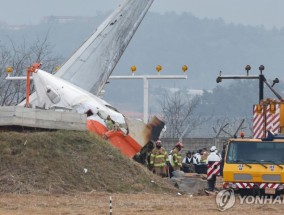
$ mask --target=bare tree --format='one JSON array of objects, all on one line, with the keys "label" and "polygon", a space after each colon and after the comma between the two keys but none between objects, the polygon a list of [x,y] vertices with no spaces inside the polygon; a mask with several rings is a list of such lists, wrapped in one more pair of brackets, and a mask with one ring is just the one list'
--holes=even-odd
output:
[{"label": "bare tree", "polygon": [[[0,69],[1,73],[0,78],[0,105],[3,106],[15,105],[22,101],[25,97],[25,81],[11,81],[5,80],[7,75],[5,69],[10,66],[13,67],[13,76],[25,76],[27,67],[36,62],[42,62],[42,69],[43,69],[49,72],[53,72],[55,67],[59,65],[61,58],[52,56],[52,47],[48,41],[48,32],[45,37],[40,39],[39,38],[32,44],[28,44],[24,41],[21,45],[16,46],[12,39],[8,45],[4,45],[0,44]],[[33,90],[33,84],[32,87]]]},{"label": "bare tree", "polygon": [[166,124],[167,129],[165,135],[166,137],[173,138],[180,138],[183,133],[189,133],[199,125],[202,123],[199,117],[197,117],[194,113],[199,103],[198,97],[191,98],[187,93],[180,90],[171,93],[166,93],[160,98],[163,98],[159,101],[162,111],[162,116]]}]

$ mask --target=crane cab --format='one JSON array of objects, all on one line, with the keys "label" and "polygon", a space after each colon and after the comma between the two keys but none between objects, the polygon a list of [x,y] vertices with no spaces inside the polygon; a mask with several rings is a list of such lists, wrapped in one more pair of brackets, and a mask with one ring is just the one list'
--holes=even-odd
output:
[{"label": "crane cab", "polygon": [[237,191],[257,191],[258,193],[271,194],[276,194],[284,191],[284,136],[280,135],[273,135],[271,132],[266,139],[233,139],[229,140],[226,150],[226,154],[224,162],[223,176],[224,180],[223,187],[233,189]]}]

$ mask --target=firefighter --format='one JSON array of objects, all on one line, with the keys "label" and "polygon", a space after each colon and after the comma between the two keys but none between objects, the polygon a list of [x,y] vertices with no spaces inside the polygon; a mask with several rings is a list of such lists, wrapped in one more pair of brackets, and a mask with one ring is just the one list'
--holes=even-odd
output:
[{"label": "firefighter", "polygon": [[[208,161],[208,163],[209,167],[212,163],[219,162],[221,161],[220,156],[216,153],[218,153],[216,146],[212,146],[210,149],[210,153],[207,159]],[[208,190],[210,191],[214,191],[216,182],[216,174],[215,174],[209,179],[207,179],[208,185]]]},{"label": "firefighter", "polygon": [[207,174],[207,166],[208,162],[207,159],[209,154],[208,153],[207,148],[203,148],[202,150],[201,148],[200,154],[201,158],[200,156],[200,161],[199,170],[200,174]]},{"label": "firefighter", "polygon": [[174,171],[179,170],[181,169],[182,165],[182,160],[180,152],[183,147],[183,144],[181,142],[177,142],[175,146],[171,153],[172,157],[171,155],[171,164],[173,168]]},{"label": "firefighter", "polygon": [[[111,119],[110,115],[108,115],[105,120],[105,123],[108,131],[107,131],[101,136],[105,139],[108,139],[111,134],[116,131],[121,131],[120,127],[119,129],[119,124],[113,120]],[[124,135],[126,136],[128,133],[127,129],[124,129],[123,134]]]},{"label": "firefighter", "polygon": [[206,164],[206,166],[208,161],[207,160],[209,154],[207,148],[203,148],[202,151],[201,157],[201,161],[199,161],[203,164]]},{"label": "firefighter", "polygon": [[166,166],[169,162],[168,158],[168,154],[164,148],[163,149],[162,144],[160,140],[157,140],[155,143],[155,148],[152,150],[150,158],[150,166],[153,167],[156,174],[161,176],[164,177],[166,176]]},{"label": "firefighter", "polygon": [[111,118],[109,114],[105,120],[106,126],[108,130],[114,130],[115,126],[115,123]]}]

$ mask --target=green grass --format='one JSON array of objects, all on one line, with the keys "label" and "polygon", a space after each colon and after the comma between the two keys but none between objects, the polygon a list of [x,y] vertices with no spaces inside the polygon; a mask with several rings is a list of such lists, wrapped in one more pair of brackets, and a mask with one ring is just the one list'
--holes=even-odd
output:
[{"label": "green grass", "polygon": [[[131,193],[144,192],[151,192],[155,193],[164,192],[170,192],[175,190],[164,180],[154,175],[141,165],[130,159],[124,156],[114,147],[93,134],[88,132],[64,131],[54,131],[50,132],[0,132],[0,193],[56,193],[71,194],[75,192],[82,192],[101,191]],[[88,169],[86,174],[83,169]],[[150,182],[154,179],[155,183]]]}]

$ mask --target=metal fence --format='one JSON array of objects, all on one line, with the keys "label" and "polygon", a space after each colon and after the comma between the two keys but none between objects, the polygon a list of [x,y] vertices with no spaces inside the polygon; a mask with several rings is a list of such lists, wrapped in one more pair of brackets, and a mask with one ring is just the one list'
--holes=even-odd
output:
[{"label": "metal fence", "polygon": [[[228,138],[183,138],[183,143],[184,147],[181,152],[182,155],[185,155],[186,152],[190,150],[191,151],[195,151],[195,152],[199,149],[206,148],[209,150],[213,145],[217,147],[218,151],[221,152],[224,144],[227,142]],[[168,152],[173,149],[175,145],[179,140],[180,139],[170,138],[162,138],[161,140],[163,144],[163,146]]]}]

